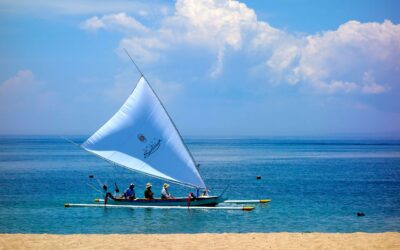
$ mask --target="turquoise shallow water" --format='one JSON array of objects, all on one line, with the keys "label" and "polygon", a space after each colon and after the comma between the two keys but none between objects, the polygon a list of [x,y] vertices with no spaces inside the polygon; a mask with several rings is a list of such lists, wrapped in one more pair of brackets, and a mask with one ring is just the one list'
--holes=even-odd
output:
[{"label": "turquoise shallow water", "polygon": [[[55,233],[59,234],[82,233],[189,233],[212,232],[350,232],[360,231],[369,232],[400,231],[400,141],[370,140],[340,140],[260,139],[186,139],[187,143],[197,161],[201,164],[201,173],[214,194],[218,194],[229,184],[227,193],[230,199],[249,199],[272,198],[272,202],[267,205],[259,205],[253,212],[233,211],[194,211],[180,210],[64,208],[63,203],[89,203],[100,194],[87,185],[99,187],[97,180],[87,178],[93,174],[99,179],[110,184],[117,180],[121,189],[125,189],[130,182],[135,181],[137,193],[141,193],[146,182],[151,182],[157,194],[163,182],[113,166],[57,137],[0,137],[0,233]],[[171,184],[171,193],[186,196],[190,189]],[[74,137],[73,141],[82,142],[85,137]],[[366,216],[356,217],[358,211],[364,212]],[[256,175],[262,175],[262,180],[256,180]]]}]

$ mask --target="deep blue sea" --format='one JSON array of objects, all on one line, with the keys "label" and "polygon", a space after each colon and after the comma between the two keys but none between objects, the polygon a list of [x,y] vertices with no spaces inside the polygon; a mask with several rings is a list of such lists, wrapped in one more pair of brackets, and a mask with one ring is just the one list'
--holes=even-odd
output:
[{"label": "deep blue sea", "polygon": [[[136,182],[136,194],[141,194],[146,182],[152,182],[156,194],[161,189],[162,181],[138,174],[112,165],[86,152],[59,137],[0,137],[0,233],[51,233],[62,234],[85,233],[164,233],[241,232],[373,232],[400,231],[400,141],[390,140],[254,139],[186,139],[187,144],[200,166],[201,174],[214,195],[218,194],[229,184],[227,194],[230,199],[273,199],[268,205],[257,205],[255,211],[175,210],[80,208],[65,208],[63,203],[92,203],[94,198],[100,197],[98,180],[112,185],[116,180],[121,190],[126,188],[130,182]],[[170,190],[175,196],[187,196],[190,189],[172,184]],[[85,137],[69,137],[80,144]],[[355,216],[357,212],[365,213],[364,217]],[[255,176],[263,176],[258,181]]]}]

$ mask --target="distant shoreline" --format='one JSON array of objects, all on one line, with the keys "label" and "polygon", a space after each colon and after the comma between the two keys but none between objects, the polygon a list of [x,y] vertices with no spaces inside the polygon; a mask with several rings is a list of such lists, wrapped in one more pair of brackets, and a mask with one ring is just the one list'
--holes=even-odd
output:
[{"label": "distant shoreline", "polygon": [[208,233],[194,234],[76,234],[66,235],[44,234],[0,234],[0,249],[114,249],[175,249],[179,250],[190,249],[400,249],[400,232],[370,233],[288,233],[285,232],[281,233],[228,233],[212,234]]}]

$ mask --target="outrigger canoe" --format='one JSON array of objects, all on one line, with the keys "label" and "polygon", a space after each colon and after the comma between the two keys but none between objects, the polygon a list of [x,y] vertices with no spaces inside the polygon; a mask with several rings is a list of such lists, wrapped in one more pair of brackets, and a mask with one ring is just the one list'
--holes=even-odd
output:
[{"label": "outrigger canoe", "polygon": [[218,205],[220,203],[224,202],[224,199],[219,196],[208,196],[204,197],[199,197],[193,198],[195,197],[188,198],[184,197],[180,197],[169,199],[158,199],[160,198],[153,199],[149,199],[139,198],[132,200],[123,198],[119,198],[111,197],[108,199],[107,204],[124,205],[147,206],[205,206],[210,207]]},{"label": "outrigger canoe", "polygon": [[[161,101],[143,74],[126,51],[141,76],[134,89],[120,109],[101,127],[82,144],[78,145],[84,150],[97,156],[112,164],[152,177],[189,187],[194,188],[198,195],[202,189],[207,195],[208,189],[199,172],[199,167],[183,140],[176,126],[167,112]],[[115,197],[107,191],[107,185],[102,185],[105,192],[105,199],[96,199],[95,202],[104,202],[104,204],[80,204],[66,203],[64,207],[99,207],[122,208],[152,208],[169,209],[173,208],[180,209],[188,208],[195,209],[240,210],[249,211],[253,210],[254,206],[245,206],[241,207],[233,206],[216,206],[221,203],[266,203],[271,200],[227,200],[219,196],[212,196],[204,195],[196,197],[190,193],[188,197],[179,197],[171,199],[149,199],[139,198],[134,200]]]},{"label": "outrigger canoe", "polygon": [[[141,75],[133,91],[119,110],[79,147],[113,164],[127,169],[170,182],[193,188],[198,192],[209,190],[199,172],[199,166],[190,152],[177,129],[158,96],[140,70],[127,52],[128,55]],[[130,200],[113,197],[105,188],[105,204],[109,201],[116,204],[167,206],[215,206],[225,200],[219,196],[204,196],[187,198],[183,197],[172,199],[140,199]]]}]

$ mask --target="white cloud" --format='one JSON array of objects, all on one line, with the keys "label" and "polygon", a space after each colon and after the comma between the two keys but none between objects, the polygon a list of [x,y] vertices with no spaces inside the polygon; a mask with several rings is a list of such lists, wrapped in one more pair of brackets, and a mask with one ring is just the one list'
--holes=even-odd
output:
[{"label": "white cloud", "polygon": [[143,17],[148,16],[149,13],[148,12],[144,10],[140,10],[138,13],[139,15]]},{"label": "white cloud", "polygon": [[222,73],[225,50],[230,49],[234,51],[249,50],[249,48],[263,47],[280,37],[285,33],[271,27],[267,23],[258,21],[255,12],[244,4],[237,1],[215,0],[216,1],[202,0],[178,0],[175,6],[176,10],[174,15],[169,17],[165,18],[159,31],[159,34],[172,43],[183,43],[198,46],[206,47],[215,53],[217,59],[215,65],[210,71],[210,75],[214,78]]},{"label": "white cloud", "polygon": [[134,37],[130,38],[125,38],[120,41],[118,52],[126,58],[125,52],[122,52],[125,48],[135,60],[142,63],[150,63],[155,62],[160,59],[160,51],[167,48],[167,44],[163,43],[162,41],[155,37],[148,37],[150,38],[145,37],[141,38],[142,37]]},{"label": "white cloud", "polygon": [[28,130],[34,127],[39,129],[41,126],[42,118],[46,116],[52,116],[56,112],[58,99],[55,93],[51,91],[44,91],[42,82],[37,80],[31,70],[20,70],[17,74],[11,77],[0,84],[0,120],[2,121],[0,124],[0,133],[13,133],[24,134],[26,130],[27,126],[29,126]]},{"label": "white cloud", "polygon": [[235,1],[215,0],[217,1],[193,0],[178,0],[176,3],[176,11],[174,16],[169,17],[165,19],[163,29],[171,31],[175,36],[189,43],[207,45],[213,48],[219,48],[226,45],[231,47],[236,50],[242,48],[243,37],[245,29],[254,29],[254,24],[256,24],[256,16],[253,10],[249,9],[242,3]]},{"label": "white cloud", "polygon": [[3,98],[0,98],[2,100],[8,96],[11,95],[15,95],[21,92],[21,91],[24,92],[28,93],[34,88],[38,85],[38,83],[34,78],[32,71],[28,70],[21,70],[14,76],[13,76],[5,81],[0,85],[0,96]]},{"label": "white cloud", "polygon": [[312,86],[316,89],[323,92],[330,93],[338,92],[339,91],[347,93],[353,92],[358,90],[360,88],[359,87],[356,83],[343,81],[339,80],[331,80],[330,82],[320,81],[315,81],[311,82]]},{"label": "white cloud", "polygon": [[[120,44],[131,47],[140,58],[147,62],[155,62],[159,57],[158,49],[183,44],[206,47],[215,52],[217,58],[215,67],[210,70],[211,77],[215,77],[221,73],[223,68],[223,57],[225,49],[228,48],[238,51],[243,49],[243,43],[253,37],[253,47],[262,46],[278,38],[285,33],[273,28],[264,22],[258,22],[255,12],[251,9],[247,8],[245,4],[235,1],[230,1],[220,0],[216,1],[200,0],[177,0],[175,7],[175,13],[171,16],[164,18],[161,23],[160,27],[141,37],[136,36],[133,38],[124,38]],[[101,18],[93,17],[85,21],[82,26],[86,30],[108,29],[118,25],[111,26],[110,23],[122,23],[113,21],[115,15],[109,15]],[[154,46],[148,41],[162,41],[162,46]],[[120,31],[129,31],[119,24]],[[124,16],[127,20],[130,16]]]},{"label": "white cloud", "polygon": [[381,23],[362,23],[355,21],[350,21],[342,25],[336,30],[327,31],[311,35],[291,34],[273,27],[266,22],[257,20],[255,12],[244,4],[237,1],[217,0],[178,0],[175,5],[175,13],[161,18],[159,27],[150,29],[141,24],[134,18],[122,13],[91,18],[85,21],[82,26],[92,30],[102,29],[115,30],[122,32],[125,36],[120,42],[119,48],[127,48],[140,62],[151,63],[158,62],[163,54],[175,48],[199,48],[206,49],[215,54],[215,59],[209,71],[211,77],[216,78],[225,70],[224,63],[224,55],[228,53],[235,53],[251,58],[251,64],[243,65],[246,69],[263,68],[256,72],[263,74],[267,82],[272,83],[299,85],[306,86],[317,92],[333,93],[337,92],[352,93],[377,94],[391,90],[390,85],[396,84],[399,78],[400,62],[400,26],[388,21]]},{"label": "white cloud", "polygon": [[95,31],[99,29],[114,30],[120,31],[128,33],[133,32],[145,32],[149,30],[146,27],[134,18],[129,16],[125,13],[121,13],[106,15],[102,16],[104,17],[99,18],[95,16],[87,20],[81,24],[81,28],[86,30]]},{"label": "white cloud", "polygon": [[0,115],[6,113],[10,115],[9,111],[12,110],[11,114],[18,112],[24,112],[35,109],[38,107],[43,107],[47,105],[45,101],[52,97],[52,92],[41,92],[42,82],[38,81],[31,70],[19,70],[17,74],[11,77],[5,81],[0,85]]},{"label": "white cloud", "polygon": [[81,28],[87,30],[97,30],[101,28],[104,28],[105,25],[103,21],[96,16],[93,17],[87,20],[83,23],[81,24]]},{"label": "white cloud", "polygon": [[218,52],[217,60],[215,65],[211,72],[211,77],[215,78],[219,76],[221,73],[223,69],[223,65],[224,51],[224,47],[222,47]]},{"label": "white cloud", "polygon": [[388,89],[381,85],[374,83],[370,84],[369,84],[362,87],[362,91],[363,93],[372,94],[378,94],[387,91]]},{"label": "white cloud", "polygon": [[[294,83],[304,82],[308,83],[320,90],[343,90],[347,92],[357,89],[365,93],[375,94],[389,90],[380,84],[369,80],[366,82],[365,74],[369,75],[369,78],[374,77],[374,71],[381,75],[383,71],[394,77],[393,82],[399,73],[400,63],[398,59],[400,56],[400,25],[395,25],[389,21],[381,23],[362,23],[354,21],[350,21],[340,26],[337,31],[330,31],[307,37],[307,43],[303,46],[298,47],[299,53],[299,57],[298,61],[289,67],[290,75],[294,76]],[[293,61],[291,55],[277,61],[287,65],[286,60]]]},{"label": "white cloud", "polygon": [[180,94],[184,91],[184,85],[178,82],[162,81],[156,77],[152,77],[150,83],[155,90],[157,94],[162,101],[162,102],[167,104],[171,102]]},{"label": "white cloud", "polygon": [[363,81],[362,92],[369,94],[378,94],[389,90],[390,88],[386,86],[377,84],[371,72],[365,72],[363,77]]},{"label": "white cloud", "polygon": [[[130,67],[123,71],[119,72],[114,79],[114,83],[112,87],[104,90],[102,94],[108,99],[112,101],[111,102],[120,104],[121,100],[125,100],[135,87],[137,74],[133,74],[132,68]],[[181,84],[176,82],[162,81],[156,77],[152,76],[150,83],[155,90],[158,95],[161,99],[163,103],[167,103],[173,101],[173,99],[183,91],[184,86]]]},{"label": "white cloud", "polygon": [[19,112],[40,111],[41,109],[48,110],[53,108],[51,104],[53,103],[54,92],[48,91],[43,91],[43,83],[37,80],[31,70],[20,70],[17,74],[11,77],[5,81],[0,85],[0,115],[4,115],[4,112],[8,112],[15,113]]}]

